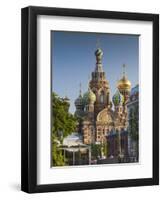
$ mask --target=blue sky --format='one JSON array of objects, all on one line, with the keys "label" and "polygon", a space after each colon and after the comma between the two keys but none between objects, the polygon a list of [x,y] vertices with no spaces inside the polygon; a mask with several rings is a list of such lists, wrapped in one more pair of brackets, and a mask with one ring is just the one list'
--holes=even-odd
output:
[{"label": "blue sky", "polygon": [[116,89],[117,80],[122,77],[122,65],[126,63],[126,73],[128,78],[131,82],[133,88],[138,82],[138,72],[139,48],[138,44],[139,36],[135,35],[127,35],[111,34],[99,33],[101,34],[94,33],[74,32],[52,31],[51,38],[51,44],[52,66],[52,90],[56,92],[60,97],[68,96],[70,99],[70,112],[74,113],[75,109],[74,102],[79,94],[79,85],[81,81],[82,87],[82,93],[86,92],[88,87],[88,80],[95,68],[96,61],[94,53],[97,48],[97,41],[100,41],[100,47],[103,51],[103,69],[106,73],[106,77],[109,82],[111,90],[111,96],[115,93]]}]

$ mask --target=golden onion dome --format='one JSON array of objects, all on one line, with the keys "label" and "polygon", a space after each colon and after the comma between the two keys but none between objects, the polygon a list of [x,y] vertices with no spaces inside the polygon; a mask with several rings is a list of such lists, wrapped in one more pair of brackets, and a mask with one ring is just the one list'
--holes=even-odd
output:
[{"label": "golden onion dome", "polygon": [[117,87],[121,93],[122,90],[125,90],[130,91],[131,89],[131,83],[127,78],[126,76],[123,76],[122,79],[119,80],[117,84]]},{"label": "golden onion dome", "polygon": [[85,103],[86,104],[90,103],[94,103],[96,100],[96,96],[92,91],[91,89],[87,89],[89,90],[84,94],[83,99]]},{"label": "golden onion dome", "polygon": [[125,91],[130,92],[131,88],[131,83],[127,78],[125,71],[126,66],[127,65],[123,64],[123,75],[122,79],[119,80],[117,84],[117,87],[121,93],[122,92]]}]

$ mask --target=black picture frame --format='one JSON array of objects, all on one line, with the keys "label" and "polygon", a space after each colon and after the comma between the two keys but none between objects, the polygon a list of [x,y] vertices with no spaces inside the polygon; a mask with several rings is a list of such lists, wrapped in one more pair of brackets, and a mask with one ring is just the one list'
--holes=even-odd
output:
[{"label": "black picture frame", "polygon": [[[69,9],[61,8],[39,7],[31,6],[30,7],[22,8],[21,15],[21,78],[22,76],[21,85],[21,96],[22,100],[21,109],[21,190],[30,193],[45,192],[64,191],[73,190],[96,189],[104,188],[127,187],[136,186],[159,185],[159,14],[130,13],[126,12],[101,11],[95,10]],[[79,17],[113,19],[133,20],[142,21],[151,21],[153,24],[153,178],[145,178],[125,180],[99,181],[91,182],[84,181],[86,182],[75,183],[53,184],[41,185],[37,185],[37,114],[37,15],[47,15]]]}]

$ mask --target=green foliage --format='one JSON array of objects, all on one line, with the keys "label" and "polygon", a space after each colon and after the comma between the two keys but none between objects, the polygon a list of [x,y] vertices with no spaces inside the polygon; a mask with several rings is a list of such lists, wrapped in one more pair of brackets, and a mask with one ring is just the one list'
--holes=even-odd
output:
[{"label": "green foliage", "polygon": [[77,120],[76,119],[72,114],[68,112],[69,107],[69,103],[68,103],[62,99],[58,97],[54,92],[52,95],[52,132],[56,138],[58,138],[61,142],[62,140],[62,139],[70,134],[74,131],[75,131],[76,125]]},{"label": "green foliage", "polygon": [[100,157],[101,155],[101,145],[99,144],[91,144],[91,150],[92,158],[97,159],[99,155]]},{"label": "green foliage", "polygon": [[72,114],[68,112],[69,108],[69,103],[63,99],[59,98],[57,94],[53,93],[52,94],[52,151],[53,165],[57,166],[61,166],[65,164],[65,161],[62,154],[62,150],[59,150],[59,145],[62,144],[64,138],[70,134],[75,131],[76,127],[77,120],[76,119]]},{"label": "green foliage", "polygon": [[103,152],[106,157],[108,154],[108,146],[106,141],[103,145]]},{"label": "green foliage", "polygon": [[57,145],[58,144],[54,142],[52,146],[52,154],[53,166],[64,166],[65,164],[64,156],[62,154],[62,150],[59,149]]},{"label": "green foliage", "polygon": [[107,143],[102,143],[104,144],[91,144],[91,150],[92,156],[95,160],[96,159],[100,156],[102,156],[102,154],[106,156],[107,156],[108,152],[108,150]]}]

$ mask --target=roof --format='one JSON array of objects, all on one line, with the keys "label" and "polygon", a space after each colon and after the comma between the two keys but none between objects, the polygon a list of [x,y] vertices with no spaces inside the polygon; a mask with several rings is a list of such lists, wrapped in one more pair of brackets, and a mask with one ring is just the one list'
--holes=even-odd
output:
[{"label": "roof", "polygon": [[136,86],[131,89],[131,91],[130,96],[135,95],[137,93],[139,93],[139,85],[137,84]]},{"label": "roof", "polygon": [[82,136],[75,132],[73,133],[65,138],[64,137],[63,144],[63,145],[70,146],[79,146],[77,145],[82,144]]}]

